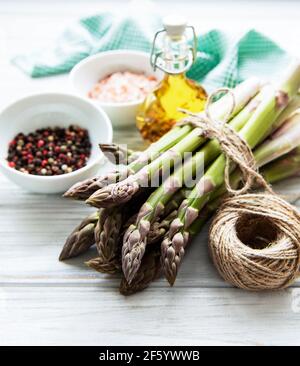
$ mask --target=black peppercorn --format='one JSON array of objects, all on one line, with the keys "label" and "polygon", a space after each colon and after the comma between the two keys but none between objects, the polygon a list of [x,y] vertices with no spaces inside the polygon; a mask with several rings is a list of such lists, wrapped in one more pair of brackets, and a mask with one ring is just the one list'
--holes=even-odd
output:
[{"label": "black peppercorn", "polygon": [[90,156],[91,148],[88,131],[77,126],[72,125],[67,128],[58,128],[60,127],[39,129],[27,135],[21,133],[17,134],[13,140],[9,143],[7,159],[9,166],[26,174],[45,175],[49,176],[69,173],[85,166]]}]

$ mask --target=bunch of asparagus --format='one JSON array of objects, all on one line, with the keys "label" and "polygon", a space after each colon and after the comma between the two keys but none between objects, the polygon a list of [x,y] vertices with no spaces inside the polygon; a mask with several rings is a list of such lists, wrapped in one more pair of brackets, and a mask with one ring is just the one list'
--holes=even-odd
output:
[{"label": "bunch of asparagus", "polygon": [[[174,284],[181,263],[188,245],[217,208],[227,193],[224,183],[224,172],[226,160],[217,141],[213,139],[207,141],[199,128],[184,124],[173,129],[142,152],[126,151],[116,145],[100,145],[106,156],[116,157],[118,162],[128,164],[122,169],[117,167],[112,173],[86,180],[77,184],[65,193],[65,197],[81,200],[97,208],[97,212],[85,219],[69,236],[60,256],[60,261],[84,253],[95,242],[99,256],[88,261],[87,265],[99,272],[109,273],[122,272],[120,292],[126,295],[142,290],[163,273],[170,284]],[[300,64],[293,64],[287,71],[278,86],[264,85],[256,78],[248,79],[237,86],[233,91],[235,99],[235,107],[229,122],[230,126],[237,131],[253,150],[257,165],[267,181],[273,183],[300,173],[300,108],[300,96],[297,94],[300,86]],[[211,113],[215,119],[222,119],[226,114],[231,103],[229,95],[225,95],[211,105]],[[231,186],[238,187],[242,182],[242,177],[238,169],[231,165]],[[178,160],[182,161],[188,151],[192,156],[182,164],[177,164]],[[158,180],[161,184],[157,187],[151,187],[150,183]],[[187,184],[186,175],[197,179],[190,179],[191,184]],[[165,167],[171,167],[166,175]],[[200,167],[205,170],[199,175]]]}]

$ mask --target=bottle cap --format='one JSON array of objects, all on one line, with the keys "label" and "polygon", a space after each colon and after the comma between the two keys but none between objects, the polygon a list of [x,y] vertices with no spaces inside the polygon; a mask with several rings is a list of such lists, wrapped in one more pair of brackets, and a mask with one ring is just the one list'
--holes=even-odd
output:
[{"label": "bottle cap", "polygon": [[166,16],[163,20],[163,24],[165,29],[167,33],[170,37],[178,37],[182,36],[185,30],[187,25],[187,21],[184,17],[176,15],[168,15],[170,16]]}]

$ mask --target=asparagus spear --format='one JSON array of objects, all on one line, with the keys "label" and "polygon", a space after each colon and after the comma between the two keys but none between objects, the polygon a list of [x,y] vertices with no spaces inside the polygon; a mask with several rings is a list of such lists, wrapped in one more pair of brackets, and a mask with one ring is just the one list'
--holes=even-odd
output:
[{"label": "asparagus spear", "polygon": [[163,238],[165,234],[168,230],[171,222],[176,216],[179,208],[183,200],[189,195],[190,189],[183,187],[173,195],[166,205],[162,216],[157,216],[150,226],[150,230],[147,236],[147,245],[150,244],[155,243],[159,240]]},{"label": "asparagus spear", "polygon": [[[183,168],[177,171],[151,195],[143,206],[137,218],[135,225],[131,225],[125,237],[126,241],[123,245],[123,272],[128,275],[128,280],[134,276],[144,252],[149,238],[152,243],[163,235],[170,224],[170,216],[161,222],[152,222],[156,219],[157,213],[163,212],[164,205],[170,199],[175,189],[182,186],[183,174],[184,170],[193,171],[191,164],[185,164]],[[272,143],[269,140],[258,149],[257,160],[259,166],[267,162],[262,160],[264,156],[272,159],[290,150],[298,144],[298,138],[300,130],[297,126],[297,122],[300,117],[295,115],[295,112],[290,116],[286,117],[285,113],[280,114],[279,118],[275,122],[276,126],[284,125],[273,134],[278,139]],[[231,124],[234,129],[239,130],[247,121],[255,110],[263,98],[267,95],[270,89],[266,88],[249,103],[240,114],[232,120]],[[195,155],[194,160],[201,152],[206,166],[218,152],[220,152],[219,146],[216,140],[213,140],[208,143]],[[170,180],[175,180],[178,184],[170,184]],[[194,164],[198,166],[199,162]],[[130,241],[133,236],[133,242]],[[134,262],[134,266],[130,265]],[[271,154],[273,148],[274,152]]]},{"label": "asparagus spear", "polygon": [[159,140],[149,146],[149,148],[139,155],[137,159],[132,162],[122,171],[118,170],[95,178],[85,180],[74,185],[64,194],[64,197],[82,200],[86,200],[95,192],[106,186],[123,180],[127,177],[141,170],[145,164],[154,159],[162,153],[170,148],[190,132],[192,128],[189,126],[185,126],[181,127],[176,127],[171,130]]},{"label": "asparagus spear", "polygon": [[[124,276],[121,281],[120,288],[120,293],[126,296],[143,290],[149,286],[149,284],[159,277],[161,273],[161,263],[159,246],[153,251],[147,249],[141,265],[133,281],[129,285]],[[287,178],[300,174],[300,147],[297,147],[287,154],[263,167],[261,171],[266,180],[270,183],[274,183]],[[226,188],[223,193],[219,192],[212,201],[208,202],[201,211],[198,217],[189,228],[189,232],[190,238],[198,234],[204,225],[220,205],[226,194]],[[95,258],[86,263],[92,268],[100,272],[107,273],[115,273],[115,263],[110,268],[110,263],[103,264],[100,258]],[[155,231],[155,226],[148,235],[149,241],[152,235],[156,243],[162,236],[159,232]],[[167,216],[161,223],[155,222],[153,226],[156,224],[167,231],[170,221]],[[170,204],[166,207],[170,209],[169,216],[174,217],[177,213],[176,209],[177,201],[173,207],[173,212]],[[240,180],[231,181],[232,187],[237,187]],[[180,198],[184,199],[185,193],[182,193]]]},{"label": "asparagus spear", "polygon": [[[288,153],[263,167],[261,172],[269,183],[273,183],[300,173],[300,147],[297,147]],[[135,278],[130,285],[123,277],[120,287],[120,292],[125,295],[133,294],[146,288],[151,282],[157,278],[160,273],[161,267],[158,254],[155,261],[146,259],[148,256],[148,248],[142,262],[142,264]],[[189,228],[189,232],[190,238],[198,233],[209,218],[219,206],[221,201],[226,193],[225,187],[223,191],[219,189],[212,196],[212,201],[208,202],[201,211],[198,217]],[[120,260],[108,262],[103,260],[101,257],[98,257],[86,262],[87,265],[97,271],[111,274],[116,272],[116,268],[120,268]],[[166,212],[171,218],[175,216],[177,212],[178,206],[181,201],[186,195],[188,191],[181,189],[166,206]],[[167,231],[170,221],[168,216],[161,222],[155,222],[148,236],[150,242],[152,234],[155,242],[161,238],[161,234],[156,231],[156,227],[160,227]],[[237,187],[241,177],[237,173],[231,182],[232,186]]]},{"label": "asparagus spear", "polygon": [[121,267],[119,262],[121,261],[116,258],[112,259],[109,261],[105,260],[103,257],[99,256],[99,257],[94,258],[84,263],[86,264],[86,265],[95,270],[102,273],[109,274],[113,274],[119,271]]},{"label": "asparagus spear", "polygon": [[[300,146],[297,146],[296,148],[290,151],[279,158],[263,166],[261,170],[261,173],[269,184],[272,184],[280,181],[300,174]],[[211,196],[212,200],[207,203],[204,208],[200,212],[199,216],[192,224],[188,229],[191,236],[196,235],[201,229],[206,220],[216,211],[216,209],[220,206],[221,202],[227,194],[226,188],[224,186],[215,191]],[[231,183],[233,187],[237,188],[241,180],[240,174],[234,174],[231,178]]]},{"label": "asparagus spear", "polygon": [[121,267],[121,252],[122,242],[119,238],[122,236],[123,218],[122,211],[111,209],[101,209],[100,212],[105,211],[102,217],[102,220],[99,219],[95,230],[95,238],[98,251],[98,257],[92,259],[85,263],[89,266],[89,267],[99,272],[103,273],[112,274],[120,271]]},{"label": "asparagus spear", "polygon": [[300,174],[300,147],[298,146],[293,150],[289,153],[274,161],[266,165],[261,171],[263,175],[268,182],[274,183],[289,177],[296,176]]},{"label": "asparagus spear", "polygon": [[[296,174],[300,174],[300,147],[298,147],[278,159],[268,164],[262,168],[261,172],[269,183],[274,183],[280,180],[294,176]],[[204,225],[220,205],[226,194],[226,189],[224,192],[208,203],[204,207],[197,218],[189,228],[189,232],[190,238],[198,234]],[[142,261],[142,264],[136,276],[130,286],[125,278],[121,281],[126,284],[126,293],[120,292],[126,295],[129,294],[129,289],[131,294],[143,290],[148,287],[151,282],[157,278],[157,276],[144,276],[139,274],[142,272],[147,271],[147,267],[143,265],[144,257]],[[161,272],[161,261],[156,261],[155,266],[150,273],[154,273],[155,270],[159,275]],[[233,187],[237,188],[239,182],[239,178],[235,182],[231,182],[232,186]],[[176,208],[172,213],[176,214]],[[148,247],[147,247],[145,256],[147,255]],[[170,226],[166,225],[166,229]]]},{"label": "asparagus spear", "polygon": [[99,217],[99,213],[95,212],[84,219],[74,230],[68,237],[62,250],[59,257],[59,260],[62,261],[69,258],[78,256],[88,250],[95,242],[94,233],[95,227]]},{"label": "asparagus spear", "polygon": [[173,211],[169,213],[166,217],[161,220],[157,220],[153,222],[148,233],[147,238],[147,246],[150,244],[155,243],[162,239],[168,231],[169,227],[171,223],[177,216],[178,211],[174,209]]},{"label": "asparagus spear", "polygon": [[[84,200],[88,199],[91,194],[104,187],[110,184],[114,183],[120,179],[122,179],[121,171],[114,171],[105,175],[89,178],[83,181],[77,183],[72,186],[68,191],[64,193],[63,197],[79,200]],[[125,171],[123,176],[127,176],[127,172]]]},{"label": "asparagus spear", "polygon": [[95,228],[95,239],[98,252],[98,257],[92,259],[85,263],[89,266],[89,267],[99,272],[111,274],[121,271],[121,244],[120,237],[123,220],[123,206],[121,209],[117,208],[109,209],[105,208],[99,210],[100,214],[99,219]]},{"label": "asparagus spear", "polygon": [[133,294],[142,290],[149,286],[149,284],[159,277],[161,273],[160,252],[160,245],[153,245],[150,250],[148,250],[144,257],[141,265],[133,281],[129,284],[124,276],[121,281],[119,290],[121,294],[125,295],[125,296]]},{"label": "asparagus spear", "polygon": [[125,218],[129,216],[130,217],[138,212],[142,203],[147,199],[147,195],[138,195],[129,207],[122,206],[110,208],[104,208],[99,210],[99,219],[95,228],[95,239],[99,257],[96,264],[94,261],[90,266],[99,268],[95,270],[104,272],[107,268],[108,273],[117,272],[121,266],[121,249],[122,243],[121,239],[124,229],[123,230]]},{"label": "asparagus spear", "polygon": [[276,130],[282,125],[283,125],[286,120],[298,109],[300,108],[300,96],[299,91],[291,100],[285,109],[283,110],[278,118],[264,136],[263,140],[272,133]]},{"label": "asparagus spear", "polygon": [[[171,224],[168,237],[166,237],[162,243],[162,253],[164,260],[164,268],[166,276],[170,284],[173,285],[175,281],[179,265],[184,255],[184,250],[189,238],[188,228],[197,217],[201,209],[210,199],[211,192],[222,184],[224,180],[224,172],[226,160],[224,154],[221,154],[208,169],[205,174],[196,185],[190,195],[182,204],[177,217]],[[270,129],[282,110],[285,108],[288,102],[298,91],[300,84],[300,65],[296,64],[289,69],[286,77],[277,90],[276,90],[261,103],[248,122],[241,130],[239,134],[249,145],[252,148],[256,146]]]},{"label": "asparagus spear", "polygon": [[[276,160],[269,163],[262,168],[261,173],[263,175],[267,182],[271,184],[300,174],[300,145],[294,149]],[[222,201],[227,194],[226,187],[223,191],[219,190],[212,196],[212,200],[208,202],[200,212],[197,218],[188,229],[189,233],[189,240],[194,236],[199,233],[203,226],[214,213],[220,205]],[[234,176],[231,182],[232,187],[237,188],[240,181],[240,176],[236,175]]]},{"label": "asparagus spear", "polygon": [[[169,202],[166,204],[163,215],[156,218],[150,227],[150,230],[147,237],[147,245],[150,244],[155,243],[164,237],[165,234],[168,230],[171,221],[176,217],[177,211],[180,205],[184,198],[186,198],[190,189],[182,188],[174,194]],[[135,215],[131,216],[123,226],[123,236],[125,233],[130,226],[135,224],[138,214],[137,212]]]},{"label": "asparagus spear", "polygon": [[99,146],[101,150],[109,161],[114,164],[129,164],[134,161],[140,156],[141,152],[139,151],[134,151],[130,149],[127,149],[125,146],[116,144],[114,143],[110,143],[112,144],[99,144]]},{"label": "asparagus spear", "polygon": [[118,271],[120,267],[119,265],[120,251],[119,238],[120,232],[122,225],[122,211],[118,207],[113,209],[101,209],[99,212],[99,219],[95,228],[95,239],[98,252],[99,256],[101,260],[102,266],[108,263],[110,268],[111,268],[110,272],[112,272],[113,264],[116,264],[115,271]]},{"label": "asparagus spear", "polygon": [[[200,128],[195,128],[181,139],[168,150],[152,161],[141,169],[135,171],[125,179],[116,183],[106,186],[96,192],[89,197],[86,202],[91,205],[97,207],[109,207],[127,202],[139,191],[141,187],[149,186],[149,182],[153,181],[165,167],[172,167],[176,159],[180,160],[185,152],[192,152],[205,142],[205,138],[200,136]],[[249,79],[233,91],[236,101],[233,115],[236,115],[249,101],[258,91],[260,86],[258,79]],[[227,113],[229,100],[227,94],[222,98],[211,106],[211,114],[216,118],[221,118]]]},{"label": "asparagus spear", "polygon": [[300,139],[300,109],[297,109],[288,117],[282,126],[281,126],[271,134],[269,138],[264,141],[258,148],[255,152],[255,157],[261,166],[262,165],[274,160],[279,156],[282,155],[282,151],[289,151],[296,147],[299,143]]},{"label": "asparagus spear", "polygon": [[[291,112],[290,116],[285,115],[285,119],[279,118],[281,125],[276,121],[278,127],[267,140],[256,148],[253,153],[257,167],[261,167],[274,160],[294,150],[299,144],[300,138],[300,115],[299,110]],[[227,191],[224,182],[220,187],[211,193],[210,199],[214,199]],[[236,185],[240,182],[242,178],[239,171],[235,170],[231,175],[231,181]],[[280,172],[280,176],[285,173]]]},{"label": "asparagus spear", "polygon": [[[123,272],[129,282],[132,280],[141,262],[147,243],[147,237],[151,227],[152,222],[164,211],[165,206],[175,192],[183,186],[189,176],[194,175],[195,171],[200,168],[200,174],[204,166],[208,164],[220,153],[219,143],[215,140],[211,140],[187,162],[182,165],[152,193],[139,212],[135,225],[131,225],[125,234],[122,251]],[[231,120],[230,124],[234,129],[239,130],[244,126],[263,99],[266,94],[270,92],[269,87],[261,91],[257,96],[248,103],[244,109]],[[156,224],[156,232],[164,233],[163,227],[159,232]]]}]

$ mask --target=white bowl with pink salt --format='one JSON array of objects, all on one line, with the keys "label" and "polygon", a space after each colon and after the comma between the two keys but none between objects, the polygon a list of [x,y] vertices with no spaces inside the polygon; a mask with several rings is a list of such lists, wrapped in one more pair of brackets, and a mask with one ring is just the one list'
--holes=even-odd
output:
[{"label": "white bowl with pink salt", "polygon": [[156,88],[163,75],[159,70],[154,72],[150,64],[150,55],[144,52],[125,50],[114,50],[100,53],[89,57],[78,63],[72,70],[70,74],[70,80],[76,94],[88,99],[103,108],[110,118],[114,126],[127,126],[134,125],[137,111],[147,95]]}]

